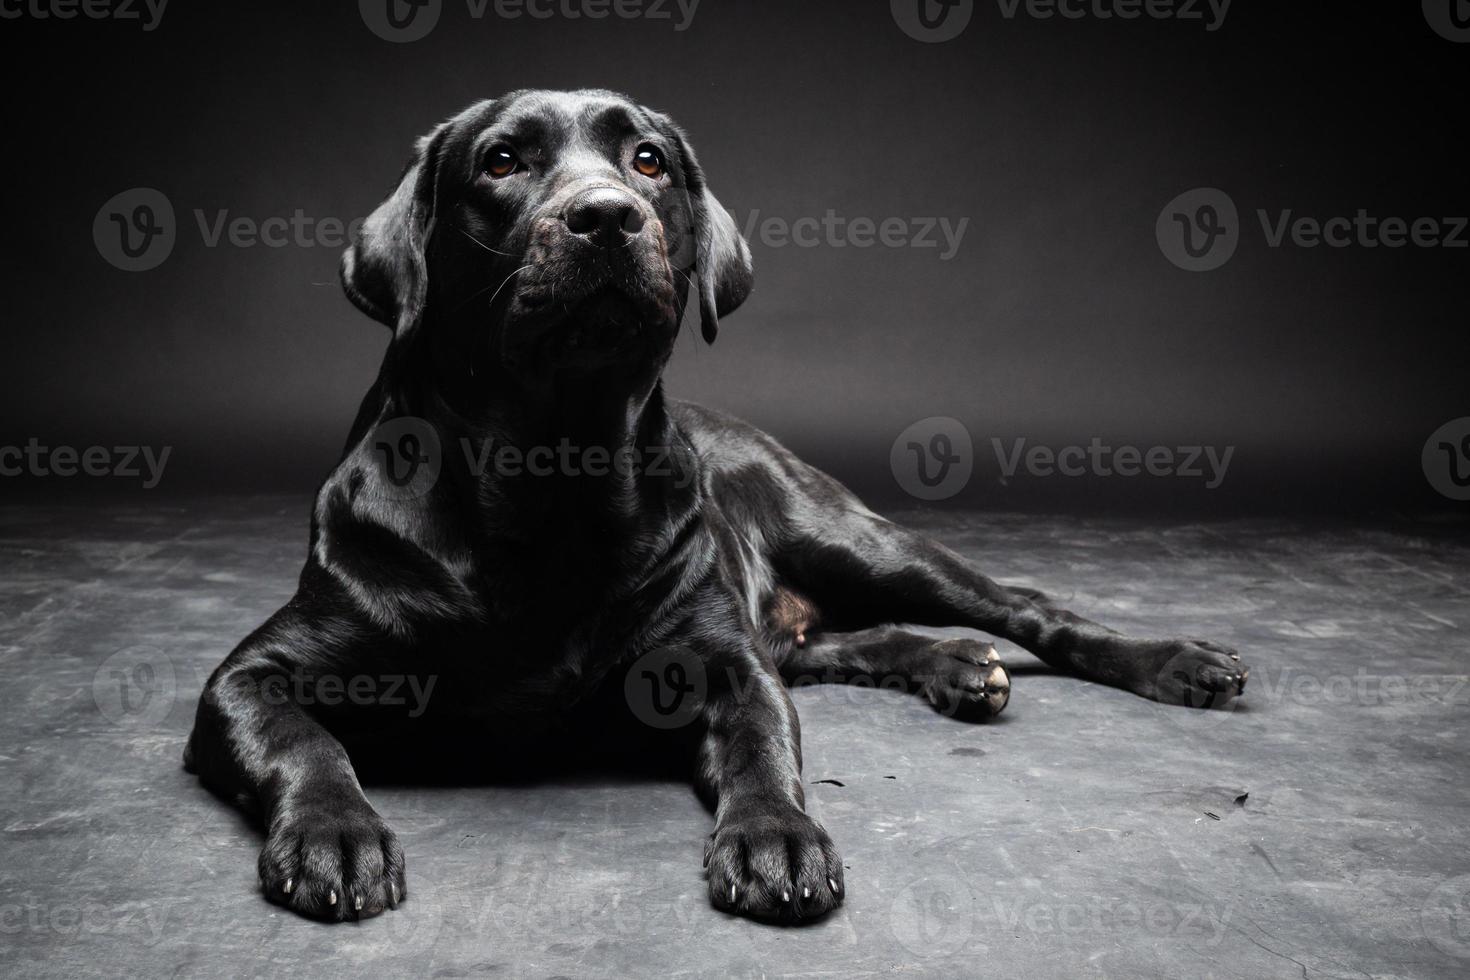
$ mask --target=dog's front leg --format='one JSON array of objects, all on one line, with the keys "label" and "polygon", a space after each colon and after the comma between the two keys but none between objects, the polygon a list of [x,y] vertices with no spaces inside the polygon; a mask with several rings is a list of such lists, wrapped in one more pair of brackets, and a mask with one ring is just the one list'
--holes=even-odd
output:
[{"label": "dog's front leg", "polygon": [[293,636],[322,635],[286,628],[282,614],[235,650],[213,674],[203,691],[185,757],[186,767],[216,791],[261,814],[268,835],[257,865],[265,897],[302,914],[331,921],[358,918],[395,906],[405,894],[403,853],[395,836],[365,798],[343,745],[301,705],[304,683],[291,655],[272,641]]},{"label": "dog's front leg", "polygon": [[796,712],[770,658],[762,655],[753,648],[709,661],[709,691],[703,707],[704,726],[696,771],[701,790],[715,801],[716,826],[706,846],[705,863],[712,902],[724,910],[764,918],[791,919],[820,916],[841,903],[844,893],[842,862],[827,832],[805,813],[801,777],[800,731]]}]

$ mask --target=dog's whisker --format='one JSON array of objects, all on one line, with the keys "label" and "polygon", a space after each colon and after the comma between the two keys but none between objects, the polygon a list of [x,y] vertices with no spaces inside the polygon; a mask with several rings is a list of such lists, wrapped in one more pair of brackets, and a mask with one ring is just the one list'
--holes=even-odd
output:
[{"label": "dog's whisker", "polygon": [[528,264],[517,269],[510,274],[506,278],[496,290],[487,305],[488,307],[492,307],[501,290],[516,276],[523,272],[532,268],[534,264]]},{"label": "dog's whisker", "polygon": [[488,246],[460,227],[456,227],[457,232],[458,231],[476,245],[485,250],[501,256],[512,257],[509,253],[503,252]]},{"label": "dog's whisker", "polygon": [[[495,289],[495,293],[491,298],[490,303],[492,306],[500,290],[513,278],[520,273],[532,268],[534,264],[528,264],[513,271]],[[488,285],[472,294],[454,308],[452,312],[456,312],[492,288]]]},{"label": "dog's whisker", "polygon": [[[695,292],[697,301],[698,288],[691,277],[683,271],[670,266],[671,271],[678,275],[683,277],[691,290]],[[700,346],[698,343],[699,337],[695,331],[693,321],[685,317],[682,325],[688,327],[689,332],[695,341],[695,349],[698,350]]]}]

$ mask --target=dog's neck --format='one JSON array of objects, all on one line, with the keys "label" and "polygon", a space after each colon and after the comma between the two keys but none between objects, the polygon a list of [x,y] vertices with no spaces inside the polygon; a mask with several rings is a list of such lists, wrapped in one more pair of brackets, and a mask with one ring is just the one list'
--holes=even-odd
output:
[{"label": "dog's neck", "polygon": [[511,378],[505,371],[492,376],[478,405],[442,405],[441,428],[456,431],[461,456],[481,512],[495,512],[502,521],[536,524],[544,520],[583,521],[608,533],[616,527],[637,528],[649,515],[696,506],[699,488],[697,462],[683,434],[667,412],[661,380],[657,372],[638,380],[619,374],[566,377]]},{"label": "dog's neck", "polygon": [[660,377],[669,352],[641,364],[578,372],[507,364],[484,349],[472,353],[464,331],[429,330],[417,351],[403,351],[396,383],[388,382],[387,414],[422,415],[439,431],[446,461],[465,503],[479,516],[494,514],[496,526],[484,529],[493,536],[517,537],[548,526],[569,527],[606,536],[638,535],[649,522],[695,510],[701,500],[698,463],[686,439],[667,411]]}]

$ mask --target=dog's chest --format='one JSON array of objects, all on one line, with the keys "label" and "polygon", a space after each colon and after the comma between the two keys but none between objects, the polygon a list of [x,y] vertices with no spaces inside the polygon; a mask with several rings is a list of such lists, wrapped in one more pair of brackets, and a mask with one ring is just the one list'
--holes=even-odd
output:
[{"label": "dog's chest", "polygon": [[558,619],[540,616],[526,620],[501,621],[493,628],[460,638],[438,660],[443,673],[441,711],[455,716],[510,721],[533,718],[545,720],[576,711],[608,683],[625,659],[630,645],[626,639],[569,616]]},{"label": "dog's chest", "polygon": [[450,687],[453,710],[462,714],[546,717],[576,711],[601,690],[620,685],[628,664],[641,653],[679,634],[691,610],[690,593],[709,567],[710,539],[698,523],[681,536],[672,531],[607,534],[595,527],[568,521],[555,529],[539,528],[537,534],[492,536],[477,554],[476,592],[481,615],[477,626],[444,646],[453,651],[445,666],[455,677]]}]

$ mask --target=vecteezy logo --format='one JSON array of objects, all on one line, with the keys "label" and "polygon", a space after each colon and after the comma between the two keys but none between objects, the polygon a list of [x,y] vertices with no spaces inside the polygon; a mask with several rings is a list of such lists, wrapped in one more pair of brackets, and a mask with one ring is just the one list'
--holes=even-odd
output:
[{"label": "vecteezy logo", "polygon": [[1196,188],[1180,195],[1168,203],[1160,213],[1156,223],[1156,238],[1161,251],[1170,262],[1182,269],[1195,272],[1210,271],[1223,265],[1233,256],[1241,236],[1241,232],[1236,207],[1228,195],[1216,188]]},{"label": "vecteezy logo", "polygon": [[968,943],[974,928],[974,894],[965,878],[955,869],[946,869],[938,873],[911,883],[897,894],[890,908],[890,924],[892,933],[902,946],[917,956],[948,956],[960,952]]},{"label": "vecteezy logo", "polygon": [[1433,433],[1423,447],[1421,461],[1427,479],[1437,492],[1448,498],[1461,501],[1470,500],[1470,417],[1463,417],[1447,423]]},{"label": "vecteezy logo", "polygon": [[430,491],[438,480],[442,464],[442,450],[437,431],[424,419],[406,415],[380,423],[369,437],[368,450],[381,476],[381,488],[386,495],[395,500],[408,500],[421,497]]},{"label": "vecteezy logo", "polygon": [[1432,892],[1421,912],[1420,921],[1425,935],[1436,948],[1450,956],[1470,959],[1470,875],[1462,875],[1444,882]]},{"label": "vecteezy logo", "polygon": [[[416,867],[408,875],[406,902],[394,913],[379,917],[371,933],[358,937],[359,949],[371,954],[392,952],[399,957],[410,951],[431,952],[443,927],[445,916],[444,889],[436,886],[437,882],[425,877],[421,867]],[[389,813],[384,816],[401,832],[407,829],[402,818],[395,819],[393,814]]]},{"label": "vecteezy logo", "polygon": [[1425,18],[1431,28],[1442,37],[1453,42],[1460,43],[1470,42],[1470,0],[1423,0],[1423,10]]},{"label": "vecteezy logo", "polygon": [[974,455],[971,435],[963,423],[951,417],[930,417],[915,423],[904,430],[894,442],[890,452],[890,467],[895,479],[903,490],[917,499],[935,501],[954,497],[967,485],[973,470]]},{"label": "vecteezy logo", "polygon": [[[941,432],[931,435],[927,446],[917,440],[909,440],[905,447],[913,453],[917,479],[926,488],[932,489],[945,483],[954,464],[962,461],[962,457],[953,451],[953,443],[946,433]],[[929,463],[931,457],[936,465],[934,472],[930,474]]]},{"label": "vecteezy logo", "polygon": [[905,33],[916,40],[927,43],[937,43],[952,40],[964,31],[972,18],[974,10],[974,0],[891,0],[891,12],[896,23]]},{"label": "vecteezy logo", "polygon": [[696,719],[701,711],[708,691],[707,678],[703,662],[693,650],[682,646],[655,649],[643,655],[631,665],[624,681],[624,694],[630,709],[639,720],[653,728],[665,730],[683,727]]},{"label": "vecteezy logo", "polygon": [[147,727],[161,723],[173,707],[177,685],[172,661],[158,649],[140,646],[122,649],[109,656],[93,675],[92,690],[94,702],[102,715],[112,724]]},{"label": "vecteezy logo", "polygon": [[683,269],[693,265],[696,257],[696,231],[698,224],[693,197],[686,191],[672,188],[664,199],[663,231],[668,263],[672,268]]},{"label": "vecteezy logo", "polygon": [[1215,727],[1234,717],[1235,711],[1243,702],[1241,697],[1228,698],[1225,694],[1202,689],[1198,683],[1200,664],[1197,654],[1185,650],[1169,659],[1157,676],[1156,685],[1163,694],[1165,717],[1181,727],[1197,732]]},{"label": "vecteezy logo", "polygon": [[93,226],[94,243],[100,255],[113,266],[129,272],[147,271],[160,265],[171,254],[177,235],[177,228],[172,205],[165,195],[153,188],[139,187],[121,192],[104,203],[97,213]]},{"label": "vecteezy logo", "polygon": [[359,0],[359,7],[362,18],[369,30],[382,39],[394,43],[405,43],[420,40],[429,34],[436,26],[442,10],[442,0]]}]

